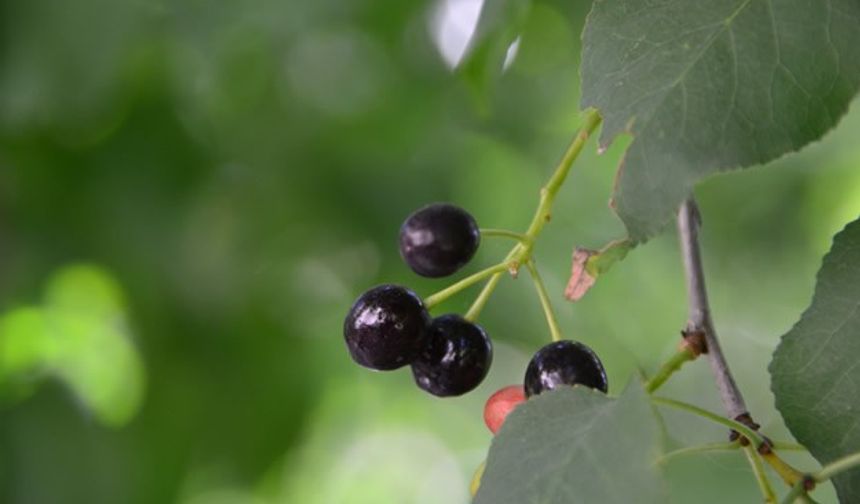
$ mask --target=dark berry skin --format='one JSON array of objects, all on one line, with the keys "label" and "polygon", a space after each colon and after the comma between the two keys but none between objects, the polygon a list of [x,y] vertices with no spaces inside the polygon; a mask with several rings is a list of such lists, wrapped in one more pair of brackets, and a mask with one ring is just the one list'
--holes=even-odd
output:
[{"label": "dark berry skin", "polygon": [[550,343],[539,350],[529,363],[524,380],[526,395],[530,397],[563,385],[583,385],[606,393],[608,389],[607,377],[601,361],[591,349],[582,343],[566,340]]},{"label": "dark berry skin", "polygon": [[412,291],[403,287],[392,285],[383,285],[374,288],[361,295],[352,306],[344,322],[344,335],[351,357],[360,365],[377,370],[394,370],[412,362],[422,347],[430,320],[430,316],[419,297]]},{"label": "dark berry skin", "polygon": [[486,332],[478,325],[468,321],[458,315],[450,314],[435,318],[429,327],[425,346],[412,364],[413,375],[418,386],[429,393],[440,397],[457,396],[467,393],[477,387],[488,373],[492,360],[492,344]]},{"label": "dark berry skin", "polygon": [[422,276],[436,278],[451,275],[469,262],[474,255],[480,243],[480,233],[476,222],[470,214],[457,206],[441,203],[436,203],[419,209],[407,218],[401,227],[399,240],[401,256],[414,272]]}]

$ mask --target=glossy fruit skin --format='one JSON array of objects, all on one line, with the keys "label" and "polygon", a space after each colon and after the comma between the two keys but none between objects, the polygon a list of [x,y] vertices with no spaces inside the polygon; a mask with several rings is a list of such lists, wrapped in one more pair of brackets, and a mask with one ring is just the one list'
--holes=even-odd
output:
[{"label": "glossy fruit skin", "polygon": [[568,340],[562,340],[545,346],[536,353],[528,365],[524,381],[526,396],[530,397],[563,385],[583,385],[606,393],[608,389],[607,377],[601,361],[589,347],[581,343]]},{"label": "glossy fruit skin", "polygon": [[525,388],[521,385],[512,385],[501,389],[496,392],[487,400],[484,410],[484,420],[486,425],[493,434],[496,434],[503,424],[507,416],[520,404],[526,401]]},{"label": "glossy fruit skin", "polygon": [[478,226],[474,218],[462,208],[447,203],[435,203],[422,208],[410,215],[401,226],[399,240],[401,256],[414,272],[422,276],[436,278],[450,275],[457,271],[470,261],[480,245],[480,234]]},{"label": "glossy fruit skin", "polygon": [[484,330],[478,325],[468,321],[458,315],[450,314],[435,318],[429,327],[424,347],[412,365],[414,379],[418,387],[438,397],[459,396],[472,390],[480,384],[487,374],[492,362],[492,343]]},{"label": "glossy fruit skin", "polygon": [[350,354],[354,361],[365,367],[377,370],[393,370],[411,363],[422,348],[431,318],[419,297],[409,289],[394,285],[381,285],[364,293],[355,301],[344,321],[344,335]]}]

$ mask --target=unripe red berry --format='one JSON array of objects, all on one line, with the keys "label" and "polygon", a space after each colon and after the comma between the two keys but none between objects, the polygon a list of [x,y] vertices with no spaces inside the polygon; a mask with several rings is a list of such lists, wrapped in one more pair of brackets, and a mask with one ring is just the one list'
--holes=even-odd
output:
[{"label": "unripe red berry", "polygon": [[509,413],[515,409],[518,405],[526,400],[525,392],[522,385],[512,385],[501,389],[493,394],[488,400],[485,406],[484,413],[484,419],[487,426],[494,435],[501,427]]}]

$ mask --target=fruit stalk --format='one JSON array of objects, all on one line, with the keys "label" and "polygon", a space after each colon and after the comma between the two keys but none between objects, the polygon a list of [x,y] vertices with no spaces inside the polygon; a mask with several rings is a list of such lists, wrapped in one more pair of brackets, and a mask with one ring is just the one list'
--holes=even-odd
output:
[{"label": "fruit stalk", "polygon": [[556,342],[562,340],[561,331],[553,310],[546,288],[533,260],[528,260],[526,264],[532,278],[551,333],[552,341]]},{"label": "fruit stalk", "polygon": [[602,119],[596,110],[590,110],[585,117],[582,127],[572,141],[547,184],[541,189],[539,205],[525,235],[528,240],[523,245],[522,250],[518,253],[516,258],[521,265],[529,259],[537,237],[551,217],[551,211],[553,203],[559,190],[563,184],[573,164],[591,135],[601,123]]},{"label": "fruit stalk", "polygon": [[733,377],[720,346],[712,319],[708,300],[698,236],[700,224],[700,216],[695,200],[691,197],[682,204],[678,214],[677,223],[687,285],[689,313],[685,334],[701,334],[705,337],[708,359],[717,384],[722,402],[729,417],[733,419],[745,418],[749,415],[744,399]]},{"label": "fruit stalk", "polygon": [[465,289],[483,280],[496,274],[500,274],[510,268],[507,262],[503,262],[478,272],[465,278],[425,299],[424,303],[428,310],[433,308],[447,299]]},{"label": "fruit stalk", "polygon": [[[592,109],[587,112],[581,128],[571,142],[553,174],[545,186],[541,189],[538,207],[525,234],[516,236],[519,242],[511,251],[504,262],[512,265],[514,275],[521,264],[525,264],[530,259],[536,240],[551,216],[551,209],[557,194],[568,174],[574,162],[584,147],[587,141],[601,123],[602,119],[597,111]],[[491,276],[474,303],[465,316],[466,320],[476,320],[487,301],[501,280],[503,272],[498,272]]]},{"label": "fruit stalk", "polygon": [[777,504],[777,498],[774,490],[769,480],[760,456],[752,446],[745,446],[744,449],[755,476],[764,500],[765,504]]},{"label": "fruit stalk", "polygon": [[522,242],[527,241],[527,237],[523,234],[512,231],[505,229],[486,228],[480,230],[481,237],[500,237],[512,239]]}]

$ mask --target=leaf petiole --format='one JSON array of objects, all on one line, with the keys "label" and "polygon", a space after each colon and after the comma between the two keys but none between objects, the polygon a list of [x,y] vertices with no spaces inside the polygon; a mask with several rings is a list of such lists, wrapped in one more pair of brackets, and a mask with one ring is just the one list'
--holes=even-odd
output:
[{"label": "leaf petiole", "polygon": [[662,386],[665,382],[687,362],[695,360],[699,355],[690,347],[684,344],[675,354],[662,365],[658,371],[645,385],[646,391],[650,394],[654,392]]},{"label": "leaf petiole", "polygon": [[480,229],[480,233],[481,237],[499,237],[510,238],[518,241],[525,244],[529,239],[525,234],[519,233],[505,229]]}]

